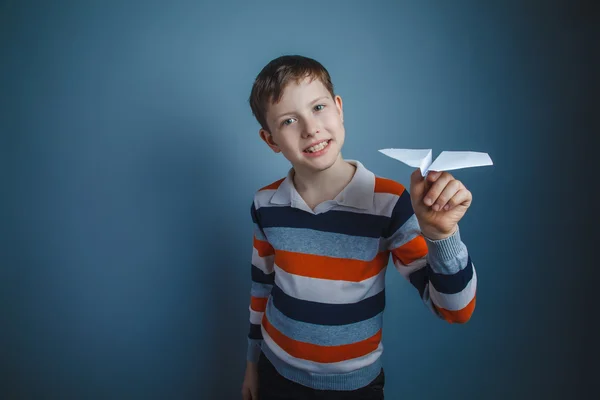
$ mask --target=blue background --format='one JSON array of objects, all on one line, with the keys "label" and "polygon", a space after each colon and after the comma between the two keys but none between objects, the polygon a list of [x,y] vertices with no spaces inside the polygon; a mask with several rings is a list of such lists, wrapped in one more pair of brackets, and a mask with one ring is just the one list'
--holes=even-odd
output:
[{"label": "blue background", "polygon": [[589,3],[479,2],[379,2],[210,2],[51,2],[3,1],[0,7],[1,256],[0,276],[0,397],[11,399],[238,399],[245,366],[252,226],[248,207],[255,189],[284,176],[289,164],[261,143],[247,100],[254,77],[269,60],[285,53],[315,57],[327,67],[344,102],[347,137],[344,157],[359,160],[376,173],[408,184],[411,168],[376,152],[383,147],[433,148],[434,157],[442,150],[488,151],[496,165],[454,172],[473,193],[474,203],[461,223],[462,236],[470,250],[480,279],[476,314],[467,325],[448,325],[434,318],[421,303],[415,290],[393,269],[389,270],[384,336],[387,399],[473,399],[573,398],[586,392],[585,385],[595,376],[588,353],[592,340],[592,268],[585,254],[591,249],[593,206],[586,173],[593,160],[584,153],[591,148],[591,47],[588,40],[594,17]]}]

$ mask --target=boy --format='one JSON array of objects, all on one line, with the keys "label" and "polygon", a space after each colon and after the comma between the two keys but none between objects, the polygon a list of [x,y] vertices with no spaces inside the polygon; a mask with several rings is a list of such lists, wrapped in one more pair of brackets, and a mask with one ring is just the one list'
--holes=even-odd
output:
[{"label": "boy", "polygon": [[449,173],[430,172],[424,180],[418,168],[411,176],[410,193],[399,183],[376,176],[357,161],[343,159],[341,152],[345,137],[342,98],[335,95],[328,71],[316,60],[299,56],[284,56],[271,61],[258,75],[251,91],[250,106],[260,125],[259,136],[274,152],[283,154],[292,166],[287,176],[257,191],[251,207],[251,215],[255,225],[251,272],[250,328],[246,372],[242,389],[243,399],[383,399],[384,376],[381,359],[382,314],[385,306],[385,273],[390,255],[396,268],[417,290],[424,303],[440,318],[451,323],[466,323],[475,308],[476,275],[465,245],[461,241],[457,224],[471,204],[472,194]]}]

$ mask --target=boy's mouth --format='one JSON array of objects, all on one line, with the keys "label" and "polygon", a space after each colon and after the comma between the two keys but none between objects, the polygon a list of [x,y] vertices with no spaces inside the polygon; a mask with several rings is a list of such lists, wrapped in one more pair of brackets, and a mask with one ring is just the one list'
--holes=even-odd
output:
[{"label": "boy's mouth", "polygon": [[328,146],[331,140],[330,138],[329,140],[325,140],[317,144],[307,148],[302,152],[309,153],[314,153],[322,150]]}]

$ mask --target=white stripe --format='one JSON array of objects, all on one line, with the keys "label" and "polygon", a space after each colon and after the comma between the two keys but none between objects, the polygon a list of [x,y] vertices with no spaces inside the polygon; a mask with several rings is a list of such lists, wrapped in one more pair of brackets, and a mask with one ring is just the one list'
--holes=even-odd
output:
[{"label": "white stripe", "polygon": [[399,272],[405,279],[409,280],[409,275],[415,271],[424,267],[427,263],[427,257],[423,257],[418,259],[407,265],[402,264],[398,259],[394,258],[393,262],[395,267]]},{"label": "white stripe", "polygon": [[339,362],[329,363],[322,363],[296,358],[290,355],[275,343],[262,326],[261,327],[264,342],[274,354],[286,363],[293,367],[306,371],[317,373],[331,374],[332,373],[347,373],[362,368],[375,362],[380,356],[383,350],[383,345],[381,341],[375,351],[364,356]]},{"label": "white stripe", "polygon": [[477,281],[477,277],[474,267],[473,269],[473,275],[471,280],[461,292],[453,294],[445,294],[437,292],[433,285],[429,282],[429,290],[431,299],[436,306],[451,311],[458,311],[464,308],[472,301],[476,291]]},{"label": "white stripe", "polygon": [[250,323],[259,325],[261,323],[264,312],[258,312],[251,309],[251,307],[249,307],[250,315]]},{"label": "white stripe", "polygon": [[263,257],[259,256],[258,251],[255,247],[253,247],[252,256],[251,260],[253,265],[260,269],[260,270],[266,274],[269,274],[273,272],[273,267],[274,255]]},{"label": "white stripe", "polygon": [[354,303],[377,294],[384,288],[386,268],[382,269],[377,275],[360,282],[354,282],[339,280],[331,280],[301,276],[288,273],[275,264],[275,282],[279,288],[288,295],[298,299],[329,304],[341,304]]}]

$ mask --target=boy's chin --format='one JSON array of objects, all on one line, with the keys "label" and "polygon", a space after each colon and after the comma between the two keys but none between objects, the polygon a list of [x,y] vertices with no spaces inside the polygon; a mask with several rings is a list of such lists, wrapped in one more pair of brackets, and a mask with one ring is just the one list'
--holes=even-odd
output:
[{"label": "boy's chin", "polygon": [[319,172],[327,170],[333,166],[334,166],[339,156],[337,153],[335,157],[325,157],[321,158],[313,159],[308,158],[304,160],[296,165],[294,167],[313,172]]}]

